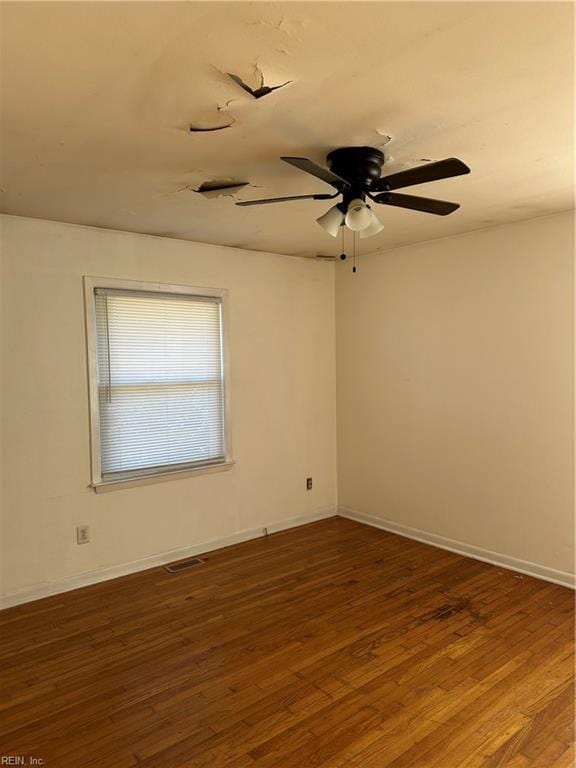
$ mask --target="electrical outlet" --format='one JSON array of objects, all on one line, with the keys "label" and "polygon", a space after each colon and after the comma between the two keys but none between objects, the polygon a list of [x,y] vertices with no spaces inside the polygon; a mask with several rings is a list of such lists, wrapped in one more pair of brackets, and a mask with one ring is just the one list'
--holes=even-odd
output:
[{"label": "electrical outlet", "polygon": [[81,526],[77,526],[76,530],[77,544],[82,544],[89,543],[90,540],[89,527],[88,525],[83,525]]},{"label": "electrical outlet", "polygon": [[312,490],[313,484],[312,477],[308,477],[307,479],[306,477],[306,489],[308,490]]}]

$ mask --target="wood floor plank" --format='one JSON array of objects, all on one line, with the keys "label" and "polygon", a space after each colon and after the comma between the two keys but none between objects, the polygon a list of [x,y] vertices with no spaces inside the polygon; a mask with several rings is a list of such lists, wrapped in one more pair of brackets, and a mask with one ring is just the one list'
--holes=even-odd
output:
[{"label": "wood floor plank", "polygon": [[25,755],[43,759],[46,768],[437,768],[570,768],[574,758],[574,600],[569,590],[339,518],[335,518],[206,554],[204,566],[175,574],[156,568],[0,612],[0,755]]}]

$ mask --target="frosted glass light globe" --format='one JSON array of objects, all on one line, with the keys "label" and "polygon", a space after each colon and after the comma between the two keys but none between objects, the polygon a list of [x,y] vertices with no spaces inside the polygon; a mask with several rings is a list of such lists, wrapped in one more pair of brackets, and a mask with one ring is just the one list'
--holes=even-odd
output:
[{"label": "frosted glass light globe", "polygon": [[335,238],[344,219],[344,216],[338,205],[335,205],[315,221],[329,234]]},{"label": "frosted glass light globe", "polygon": [[369,226],[360,232],[360,238],[363,239],[377,234],[382,231],[384,227],[372,210],[370,210],[371,216],[371,222]]},{"label": "frosted glass light globe", "polygon": [[349,204],[347,213],[345,219],[346,226],[353,231],[360,231],[368,227],[372,222],[372,215],[370,210],[362,199],[354,199]]}]

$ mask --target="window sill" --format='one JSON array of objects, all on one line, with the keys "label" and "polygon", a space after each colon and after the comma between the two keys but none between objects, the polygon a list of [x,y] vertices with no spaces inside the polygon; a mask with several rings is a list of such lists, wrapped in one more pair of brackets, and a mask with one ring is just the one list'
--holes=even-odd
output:
[{"label": "window sill", "polygon": [[216,464],[159,473],[155,474],[138,476],[115,480],[104,481],[92,484],[92,488],[98,494],[135,487],[143,485],[153,484],[190,477],[195,475],[215,473],[229,470],[236,464],[232,459],[224,462]]}]

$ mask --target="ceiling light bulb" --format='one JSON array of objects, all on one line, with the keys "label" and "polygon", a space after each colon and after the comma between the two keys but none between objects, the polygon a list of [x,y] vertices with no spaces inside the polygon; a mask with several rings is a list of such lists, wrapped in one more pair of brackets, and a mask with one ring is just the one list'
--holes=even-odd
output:
[{"label": "ceiling light bulb", "polygon": [[371,218],[371,222],[369,226],[360,232],[360,238],[364,239],[365,238],[370,237],[379,233],[384,229],[383,225],[371,209],[370,210]]},{"label": "ceiling light bulb", "polygon": [[371,212],[364,201],[360,199],[354,199],[349,203],[347,213],[345,219],[346,226],[353,231],[360,231],[368,227],[372,222]]},{"label": "ceiling light bulb", "polygon": [[327,212],[317,219],[317,223],[329,234],[335,238],[338,234],[339,229],[344,219],[344,215],[337,204],[335,205],[327,211]]}]

